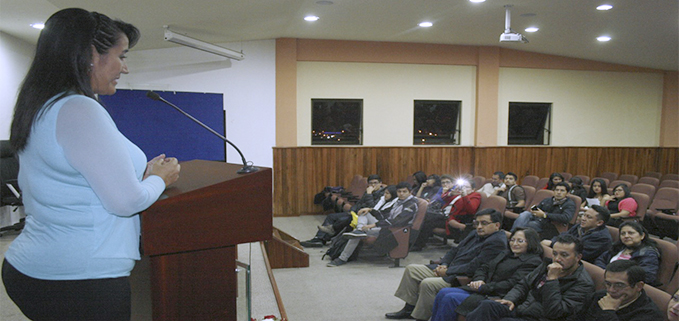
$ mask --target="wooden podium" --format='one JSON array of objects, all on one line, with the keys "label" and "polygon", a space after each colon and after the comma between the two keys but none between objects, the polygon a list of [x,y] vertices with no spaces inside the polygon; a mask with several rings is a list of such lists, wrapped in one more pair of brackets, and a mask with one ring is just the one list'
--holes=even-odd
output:
[{"label": "wooden podium", "polygon": [[272,171],[268,168],[261,168],[258,172],[241,175],[235,172],[243,166],[220,162],[196,160],[181,163],[180,179],[168,188],[160,199],[142,214],[142,240],[144,255],[150,257],[151,269],[152,312],[154,320],[236,320],[237,280],[235,270],[236,244],[272,239]]}]

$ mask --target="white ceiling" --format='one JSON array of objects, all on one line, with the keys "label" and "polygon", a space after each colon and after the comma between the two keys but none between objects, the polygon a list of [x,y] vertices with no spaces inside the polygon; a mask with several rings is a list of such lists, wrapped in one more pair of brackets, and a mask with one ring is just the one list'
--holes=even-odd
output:
[{"label": "white ceiling", "polygon": [[[679,70],[679,0],[488,0],[482,3],[472,3],[467,0],[332,0],[333,4],[320,4],[315,0],[58,0],[0,0],[0,30],[35,44],[39,32],[29,27],[30,23],[46,20],[51,14],[62,8],[77,7],[99,12],[134,24],[142,31],[142,39],[135,49],[169,48],[177,45],[163,41],[163,25],[168,25],[174,31],[209,42],[222,43],[283,37],[429,43],[494,46],[665,70]],[[505,4],[513,4],[511,29],[523,33],[531,43],[499,43],[499,36],[504,30]],[[307,14],[319,15],[320,20],[311,24],[302,19]],[[597,11],[596,6],[606,3],[615,7],[608,11]],[[595,38],[606,34],[613,38],[610,42],[600,43]],[[421,28],[416,25],[425,20],[433,22],[432,28]],[[541,29],[535,33],[523,32],[528,26],[536,26]]]}]

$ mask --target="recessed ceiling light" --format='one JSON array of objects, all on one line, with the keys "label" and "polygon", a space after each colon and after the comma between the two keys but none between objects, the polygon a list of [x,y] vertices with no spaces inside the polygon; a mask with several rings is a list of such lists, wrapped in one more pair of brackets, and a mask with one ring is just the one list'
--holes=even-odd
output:
[{"label": "recessed ceiling light", "polygon": [[477,3],[485,2],[487,0],[469,0],[470,2]]},{"label": "recessed ceiling light", "polygon": [[334,2],[330,1],[320,0],[322,1],[317,1],[316,4],[323,5],[332,5],[333,3]]},{"label": "recessed ceiling light", "polygon": [[44,29],[45,26],[44,23],[32,23],[34,24],[30,24],[30,26],[36,29]]},{"label": "recessed ceiling light", "polygon": [[540,29],[537,27],[529,27],[525,29],[526,32],[530,32],[531,33],[536,32]]},{"label": "recessed ceiling light", "polygon": [[422,22],[418,24],[421,27],[432,27],[433,25],[433,23],[432,22],[424,21],[426,22]]},{"label": "recessed ceiling light", "polygon": [[604,4],[599,6],[595,9],[603,11],[609,10],[613,8],[613,6],[608,4]]},{"label": "recessed ceiling light", "polygon": [[601,37],[597,37],[596,39],[601,42],[606,42],[611,40],[611,37],[607,36],[599,36]]},{"label": "recessed ceiling light", "polygon": [[305,17],[304,16],[304,20],[309,22],[313,22],[319,20],[319,17],[317,16],[310,15]]}]

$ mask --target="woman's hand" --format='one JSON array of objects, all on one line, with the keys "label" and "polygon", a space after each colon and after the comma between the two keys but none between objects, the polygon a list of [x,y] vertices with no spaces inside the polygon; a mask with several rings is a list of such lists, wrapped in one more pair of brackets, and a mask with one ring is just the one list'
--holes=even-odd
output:
[{"label": "woman's hand", "polygon": [[478,291],[483,284],[484,286],[485,282],[483,281],[472,281],[474,282],[470,282],[468,286],[472,289]]},{"label": "woman's hand", "polygon": [[147,169],[146,173],[144,177],[145,178],[151,175],[156,175],[160,177],[164,180],[166,187],[178,180],[180,170],[180,166],[177,159],[173,157],[166,157],[162,154],[150,160],[147,165]]}]

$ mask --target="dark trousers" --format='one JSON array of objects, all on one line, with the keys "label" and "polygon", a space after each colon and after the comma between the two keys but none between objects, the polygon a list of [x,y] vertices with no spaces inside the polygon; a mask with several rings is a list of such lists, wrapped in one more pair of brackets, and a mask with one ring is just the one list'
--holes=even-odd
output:
[{"label": "dark trousers", "polygon": [[[322,225],[326,226],[327,225],[332,225],[334,230],[338,233],[344,229],[345,227],[350,225],[352,219],[352,215],[348,212],[342,212],[340,213],[332,213],[327,215]],[[323,240],[327,242],[331,240],[334,235],[330,235],[319,230],[315,237]]]},{"label": "dark trousers", "polygon": [[122,320],[129,321],[131,317],[131,291],[128,277],[115,278],[80,280],[44,280],[32,278],[18,271],[8,262],[4,259],[2,269],[2,279],[8,295],[20,309],[25,316],[33,320]]},{"label": "dark trousers", "polygon": [[504,305],[492,300],[483,300],[476,309],[471,312],[466,316],[466,320],[471,321],[494,321],[498,320],[507,321],[527,321],[527,319],[520,318],[516,316],[515,310],[510,311],[508,306]]},{"label": "dark trousers", "polygon": [[426,246],[427,241],[433,234],[433,230],[436,228],[445,228],[447,218],[446,216],[433,213],[426,213],[425,217],[421,226],[418,237],[415,243],[415,245],[422,247]]}]

